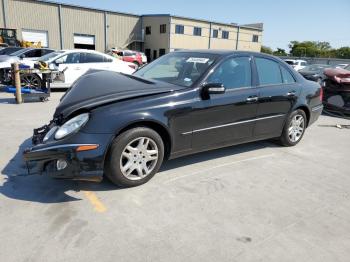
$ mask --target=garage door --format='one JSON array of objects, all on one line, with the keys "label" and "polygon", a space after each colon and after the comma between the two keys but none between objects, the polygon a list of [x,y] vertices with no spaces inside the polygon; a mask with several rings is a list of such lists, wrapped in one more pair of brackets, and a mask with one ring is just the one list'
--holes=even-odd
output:
[{"label": "garage door", "polygon": [[41,46],[44,47],[48,47],[48,33],[47,31],[31,30],[23,29],[22,32],[22,40],[25,41],[31,42],[35,44],[36,44],[39,42],[41,42]]},{"label": "garage door", "polygon": [[79,48],[95,50],[95,36],[91,35],[74,34],[74,48]]}]

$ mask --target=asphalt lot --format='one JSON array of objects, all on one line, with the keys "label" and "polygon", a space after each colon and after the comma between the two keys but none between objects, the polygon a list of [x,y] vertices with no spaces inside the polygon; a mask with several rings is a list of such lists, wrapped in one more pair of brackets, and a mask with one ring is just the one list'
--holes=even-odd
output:
[{"label": "asphalt lot", "polygon": [[21,156],[21,151],[30,144],[31,130],[49,121],[62,93],[53,93],[48,103],[39,102],[16,105],[12,95],[0,93],[0,143],[2,147],[0,155],[0,261],[46,261],[242,261],[349,261],[350,257],[350,129],[340,129],[320,125],[350,124],[349,120],[323,116],[309,129],[300,144],[292,148],[282,148],[270,142],[259,142],[212,151],[170,161],[163,165],[162,170],[148,183],[139,187],[127,189],[117,189],[106,180],[99,184],[86,182],[56,180],[43,176],[27,176]]}]

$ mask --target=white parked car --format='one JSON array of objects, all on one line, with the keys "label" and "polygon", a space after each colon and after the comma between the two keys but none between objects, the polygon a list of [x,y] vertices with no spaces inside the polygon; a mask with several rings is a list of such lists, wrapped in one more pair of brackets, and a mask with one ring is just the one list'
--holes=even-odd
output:
[{"label": "white parked car", "polygon": [[[48,54],[38,60],[46,63],[50,69],[62,72],[58,78],[53,80],[51,87],[54,88],[69,88],[73,82],[90,69],[97,69],[106,70],[128,74],[132,74],[135,70],[135,65],[132,63],[122,61],[109,55],[103,54],[103,53],[91,50],[84,50],[77,49],[73,50],[63,50]],[[32,61],[26,61],[23,63],[33,68],[36,62]],[[37,73],[36,82],[38,82],[38,76],[41,82],[41,75]],[[36,86],[39,84],[33,83],[26,83]]]},{"label": "white parked car", "polygon": [[308,64],[305,60],[301,60],[297,59],[298,60],[292,59],[285,59],[284,61],[290,65],[297,71],[298,71],[306,67]]}]

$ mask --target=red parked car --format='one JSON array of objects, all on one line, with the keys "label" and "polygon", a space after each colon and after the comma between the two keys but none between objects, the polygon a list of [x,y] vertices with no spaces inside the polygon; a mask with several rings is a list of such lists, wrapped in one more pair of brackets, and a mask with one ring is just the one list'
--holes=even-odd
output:
[{"label": "red parked car", "polygon": [[135,51],[127,50],[120,50],[112,49],[111,51],[114,56],[118,56],[121,60],[128,62],[134,63],[136,67],[136,69],[143,64],[142,60],[142,56],[141,53]]},{"label": "red parked car", "polygon": [[323,83],[324,95],[324,103],[325,109],[333,113],[337,113],[341,115],[349,117],[350,115],[350,65],[349,65],[343,69],[344,68],[331,68],[324,71],[326,78]]}]

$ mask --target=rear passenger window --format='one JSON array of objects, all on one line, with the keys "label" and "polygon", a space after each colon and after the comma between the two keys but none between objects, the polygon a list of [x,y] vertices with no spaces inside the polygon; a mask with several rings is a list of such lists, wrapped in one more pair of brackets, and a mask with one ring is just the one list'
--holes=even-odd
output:
[{"label": "rear passenger window", "polygon": [[104,61],[104,57],[98,54],[90,53],[86,53],[84,54],[84,58],[82,62],[83,63],[99,63]]},{"label": "rear passenger window", "polygon": [[283,83],[287,83],[286,84],[290,83],[294,83],[295,81],[295,80],[291,73],[286,69],[282,66],[281,65],[281,70],[283,81]]},{"label": "rear passenger window", "polygon": [[39,49],[34,49],[32,50],[31,50],[25,53],[24,56],[24,57],[29,58],[33,58],[40,57],[41,55],[41,50]]},{"label": "rear passenger window", "polygon": [[259,77],[259,81],[260,85],[282,84],[282,78],[279,64],[276,62],[272,60],[263,58],[256,58],[255,60]]}]

